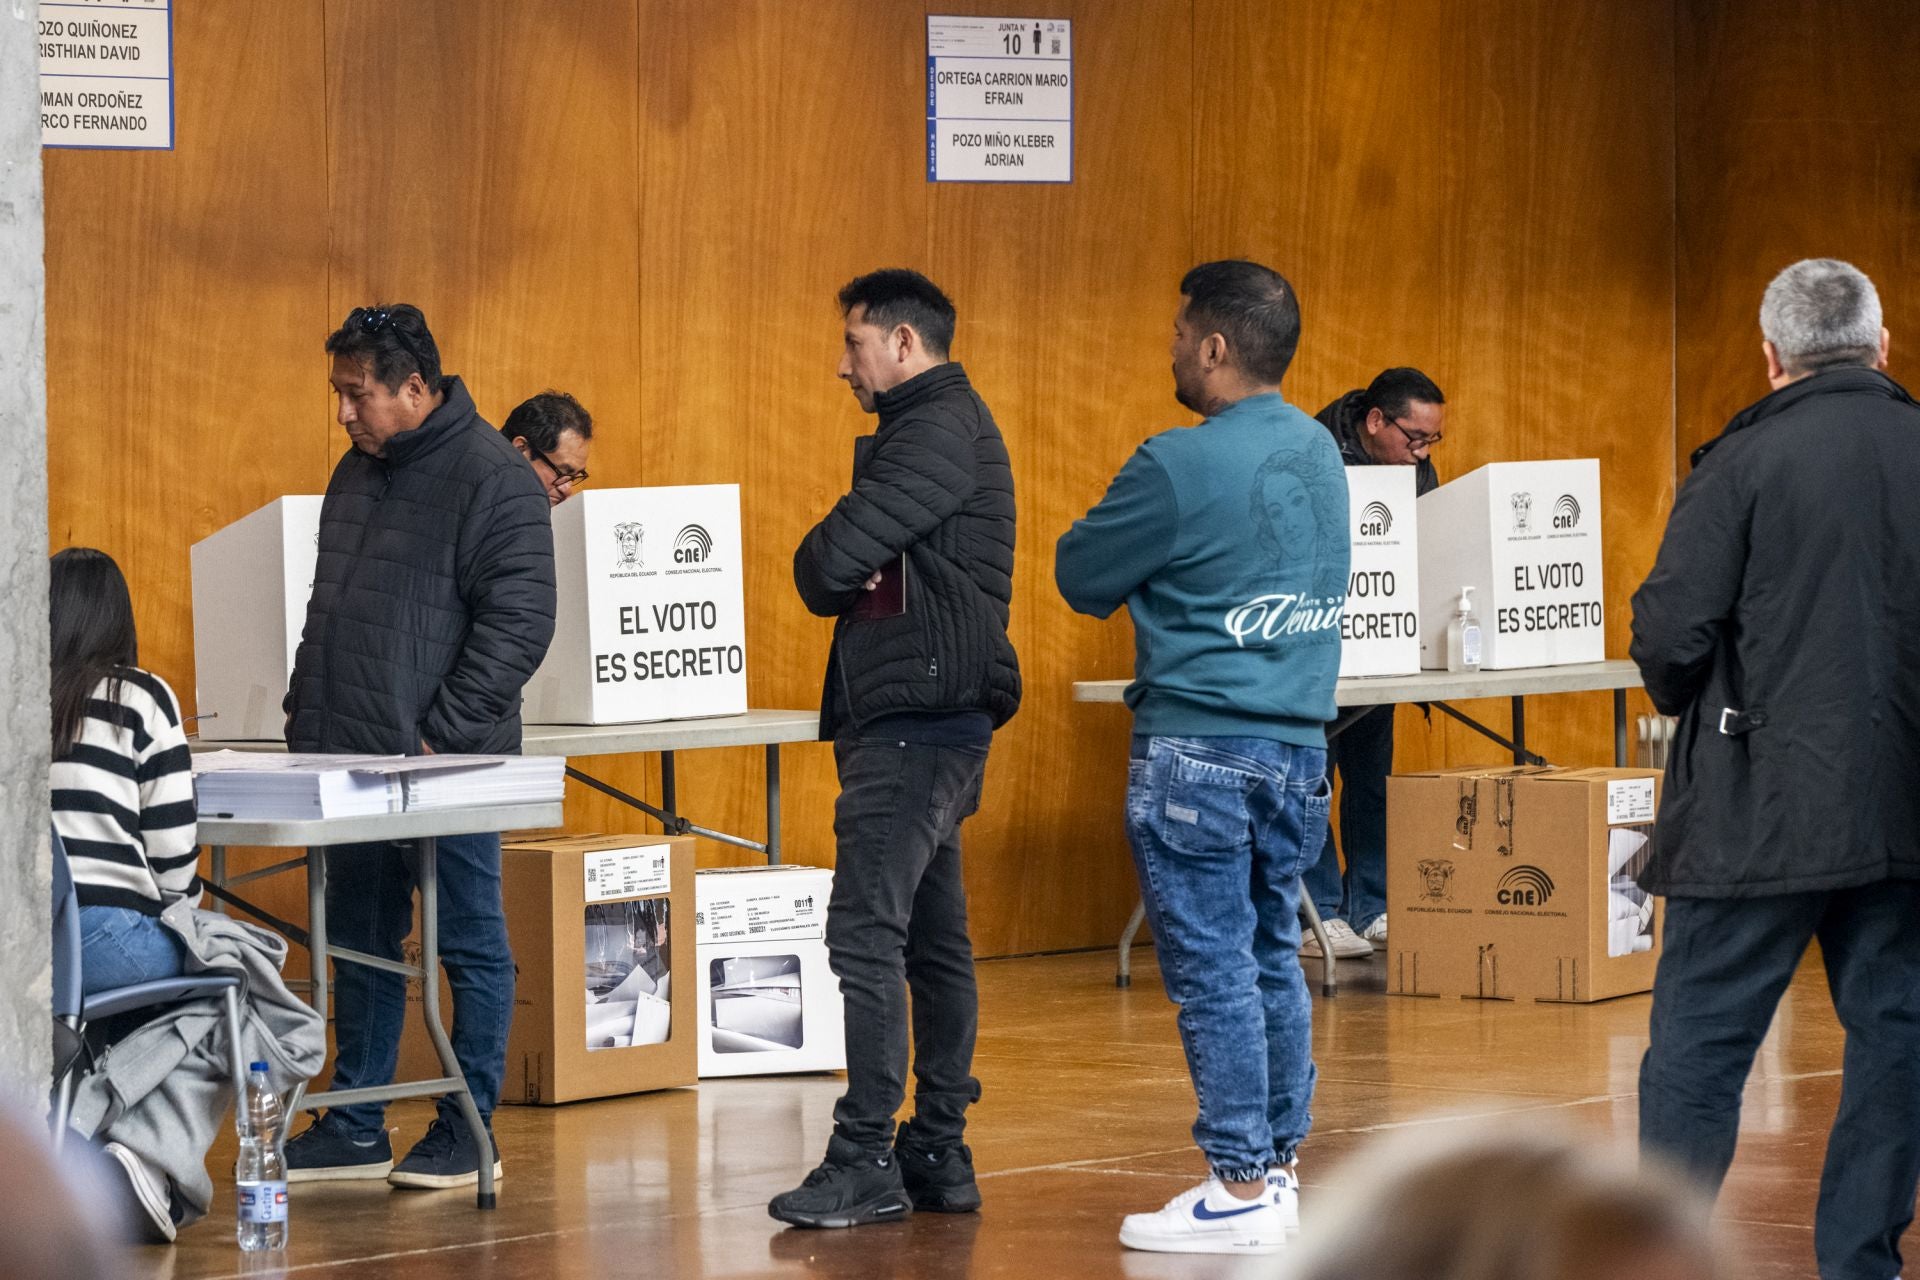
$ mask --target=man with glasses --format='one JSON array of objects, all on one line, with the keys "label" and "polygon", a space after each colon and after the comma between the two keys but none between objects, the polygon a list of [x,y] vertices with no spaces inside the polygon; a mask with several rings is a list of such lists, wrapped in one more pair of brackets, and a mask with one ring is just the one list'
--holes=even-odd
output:
[{"label": "man with glasses", "polygon": [[[481,417],[461,379],[442,375],[438,348],[417,307],[356,308],[326,341],[338,418],[352,444],[333,470],[322,507],[314,584],[285,706],[288,746],[295,752],[406,754],[519,752],[521,689],[546,654],[554,627],[555,583],[549,503],[533,467]],[[490,1117],[502,1082],[516,978],[501,901],[499,835],[443,836],[438,842],[441,955],[454,998],[453,1048],[483,1117]],[[290,1181],[384,1179],[399,1187],[442,1188],[477,1182],[481,1147],[449,1097],[426,1134],[396,1167],[379,1104],[334,1107],[286,1147]],[[411,846],[382,842],[328,848],[327,910],[333,942],[398,963],[413,918]],[[398,974],[348,962],[335,976],[336,1090],[384,1085],[393,1078],[406,1006],[406,981]],[[497,1180],[503,1173],[489,1133],[486,1147]]]},{"label": "man with glasses", "polygon": [[[1347,858],[1344,878],[1334,841],[1328,838],[1319,862],[1305,875],[1307,891],[1323,921],[1336,959],[1364,958],[1386,940],[1386,779],[1392,769],[1395,708],[1383,705],[1356,721],[1329,742],[1329,772],[1338,767],[1343,786],[1340,808],[1340,844]],[[1333,435],[1346,466],[1413,465],[1417,496],[1438,488],[1438,476],[1428,453],[1442,441],[1446,399],[1437,385],[1418,369],[1399,367],[1383,371],[1365,388],[1348,391],[1315,415]],[[1310,936],[1302,942],[1301,955],[1319,958],[1319,941]]]},{"label": "man with glasses", "polygon": [[500,431],[529,462],[545,487],[550,506],[557,506],[586,483],[589,473],[585,470],[593,426],[590,414],[573,396],[551,389],[531,397],[512,409]]}]

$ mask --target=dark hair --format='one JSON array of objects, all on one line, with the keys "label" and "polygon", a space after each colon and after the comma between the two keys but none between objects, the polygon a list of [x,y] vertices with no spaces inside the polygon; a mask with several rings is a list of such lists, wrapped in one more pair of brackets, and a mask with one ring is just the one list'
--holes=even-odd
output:
[{"label": "dark hair", "polygon": [[1432,379],[1417,369],[1406,367],[1397,367],[1385,370],[1375,377],[1365,390],[1362,407],[1363,412],[1378,408],[1390,420],[1406,416],[1414,402],[1442,405],[1446,403],[1444,395]]},{"label": "dark hair", "polygon": [[[80,735],[88,703],[102,679],[115,678],[120,670],[138,665],[137,638],[128,588],[121,570],[110,556],[94,548],[76,547],[63,550],[51,557],[49,603],[53,758],[65,757]],[[108,697],[118,699],[117,688]]]},{"label": "dark hair", "polygon": [[418,373],[430,392],[439,390],[443,375],[437,346],[421,311],[408,303],[354,308],[340,327],[326,339],[325,350],[329,355],[347,357],[365,364],[389,392],[397,392],[412,374]]},{"label": "dark hair", "polygon": [[584,441],[592,438],[592,418],[586,409],[572,396],[563,392],[548,390],[528,398],[510,411],[500,431],[510,440],[523,436],[534,449],[544,454],[557,448],[560,436],[569,431],[577,432]]},{"label": "dark hair", "polygon": [[1232,359],[1242,372],[1264,384],[1279,385],[1291,362],[1300,338],[1301,322],[1297,294],[1281,274],[1259,264],[1239,259],[1205,263],[1191,269],[1180,282],[1180,293],[1185,296],[1188,320],[1206,333],[1218,332],[1226,339]]},{"label": "dark hair", "polygon": [[854,279],[839,291],[838,300],[843,316],[857,306],[865,306],[865,322],[887,331],[904,323],[915,330],[929,355],[944,360],[948,355],[954,335],[957,313],[949,298],[923,274],[907,269],[893,268],[874,271]]}]

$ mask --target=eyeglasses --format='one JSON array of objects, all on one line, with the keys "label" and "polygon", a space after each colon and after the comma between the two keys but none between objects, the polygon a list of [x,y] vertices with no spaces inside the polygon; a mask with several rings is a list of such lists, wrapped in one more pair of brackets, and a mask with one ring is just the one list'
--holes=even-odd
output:
[{"label": "eyeglasses", "polygon": [[545,464],[554,477],[554,484],[564,485],[571,489],[582,487],[588,479],[589,474],[586,470],[564,471],[555,464],[548,456],[527,440],[527,448],[532,457]]},{"label": "eyeglasses", "polygon": [[390,328],[394,339],[409,358],[413,361],[416,371],[422,370],[424,366],[415,347],[403,328],[397,324],[391,311],[384,308],[356,307],[347,318],[347,327],[358,325],[361,331],[369,335],[377,334]]},{"label": "eyeglasses", "polygon": [[1442,442],[1444,433],[1421,434],[1410,431],[1397,419],[1388,419],[1389,423],[1399,430],[1406,440],[1409,449],[1414,450],[1436,446]]}]

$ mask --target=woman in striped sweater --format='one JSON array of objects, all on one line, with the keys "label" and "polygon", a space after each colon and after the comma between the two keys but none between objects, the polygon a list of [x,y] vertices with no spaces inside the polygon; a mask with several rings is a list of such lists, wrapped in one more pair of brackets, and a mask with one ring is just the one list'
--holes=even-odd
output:
[{"label": "woman in striped sweater", "polygon": [[196,821],[189,754],[178,704],[166,682],[138,667],[136,634],[126,580],[111,557],[93,548],[68,548],[51,557],[52,820],[65,845],[81,911],[83,988],[88,993],[181,974],[185,957],[181,943],[157,918],[165,907],[182,896],[198,901]]}]

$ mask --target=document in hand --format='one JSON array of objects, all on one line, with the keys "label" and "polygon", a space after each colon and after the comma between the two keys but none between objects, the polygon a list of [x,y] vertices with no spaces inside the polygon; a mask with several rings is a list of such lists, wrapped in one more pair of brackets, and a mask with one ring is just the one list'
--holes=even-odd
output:
[{"label": "document in hand", "polygon": [[477,756],[441,755],[416,757],[220,751],[194,757],[195,791],[201,816],[255,820],[272,819],[294,820],[372,815],[410,810],[543,802],[562,798],[565,762],[563,757]]}]

